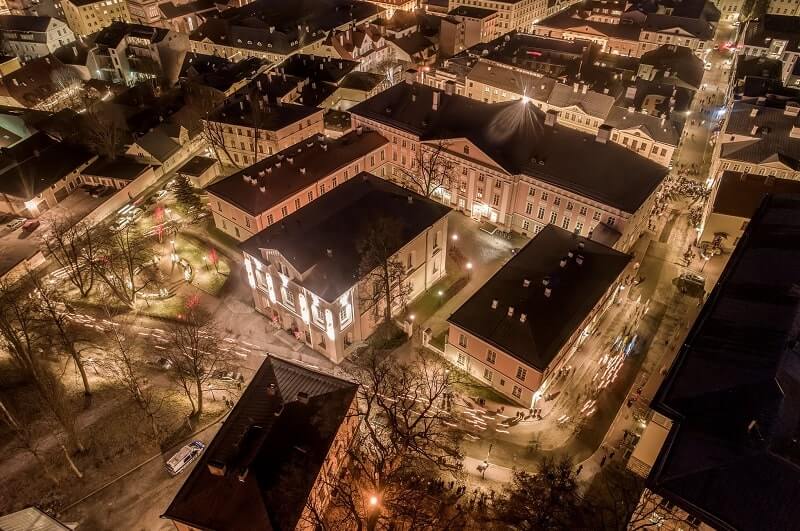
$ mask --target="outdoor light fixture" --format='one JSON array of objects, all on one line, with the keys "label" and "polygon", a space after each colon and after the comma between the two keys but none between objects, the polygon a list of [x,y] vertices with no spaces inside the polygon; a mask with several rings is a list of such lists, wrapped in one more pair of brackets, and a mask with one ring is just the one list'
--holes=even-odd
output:
[{"label": "outdoor light fixture", "polygon": [[38,200],[35,198],[24,202],[25,209],[32,210],[36,208],[38,204]]},{"label": "outdoor light fixture", "polygon": [[374,507],[375,505],[376,507],[378,503],[378,499],[377,497],[373,495],[374,496],[370,496],[369,500],[369,504]]},{"label": "outdoor light fixture", "polygon": [[457,241],[458,239],[458,235],[456,234],[452,234],[452,239],[453,241]]},{"label": "outdoor light fixture", "polygon": [[473,264],[471,262],[467,262],[466,264],[466,268],[469,270],[471,270],[473,268]]}]

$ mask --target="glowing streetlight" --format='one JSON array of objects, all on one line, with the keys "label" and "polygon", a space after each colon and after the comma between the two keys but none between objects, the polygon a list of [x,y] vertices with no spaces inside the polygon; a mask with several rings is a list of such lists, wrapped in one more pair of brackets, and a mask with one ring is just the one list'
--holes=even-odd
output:
[{"label": "glowing streetlight", "polygon": [[414,321],[416,316],[414,315],[416,314],[411,314],[410,313],[409,318],[412,322]]},{"label": "glowing streetlight", "polygon": [[370,496],[369,501],[370,506],[374,507],[377,506],[378,502],[378,498],[377,497],[373,495],[374,496]]},{"label": "glowing streetlight", "polygon": [[466,264],[466,268],[467,270],[471,270],[473,267],[473,266],[472,262],[467,262]]},{"label": "glowing streetlight", "polygon": [[453,241],[458,241],[458,234],[452,234],[451,238],[452,238]]}]

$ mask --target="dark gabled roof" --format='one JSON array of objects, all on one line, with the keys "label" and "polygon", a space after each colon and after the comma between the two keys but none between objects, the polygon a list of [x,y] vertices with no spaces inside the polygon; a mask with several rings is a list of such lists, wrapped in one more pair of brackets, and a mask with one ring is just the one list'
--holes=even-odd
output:
[{"label": "dark gabled roof", "polygon": [[[622,272],[630,260],[630,256],[550,224],[545,227],[471,297],[452,314],[448,321],[491,345],[498,348],[539,371],[544,371]],[[546,296],[543,281],[547,277],[550,296]],[[568,258],[565,267],[559,267],[562,258]],[[583,264],[577,264],[578,255],[583,257]],[[574,258],[568,259],[569,251],[574,252]],[[493,300],[497,300],[497,308],[492,308]],[[524,280],[530,281],[526,288]],[[512,307],[512,316],[507,315]]]},{"label": "dark gabled roof", "polygon": [[158,126],[135,140],[135,144],[139,146],[159,162],[164,163],[180,149],[180,145],[172,139],[166,131],[166,127]]},{"label": "dark gabled roof", "polygon": [[[296,529],[312,487],[325,462],[339,428],[352,414],[351,408],[356,396],[357,384],[268,355],[252,380],[162,517],[186,524],[199,529],[219,531],[238,531],[242,530],[267,531]],[[226,474],[221,476],[210,474],[209,463],[226,467]],[[245,469],[248,473],[242,482],[237,478]],[[300,399],[301,392],[307,394],[307,404]]]},{"label": "dark gabled roof", "polygon": [[263,68],[269,64],[268,62],[257,58],[246,58],[236,62],[217,56],[188,52],[184,57],[179,77],[225,92],[234,84],[253,77]]},{"label": "dark gabled roof", "polygon": [[127,157],[120,156],[113,159],[102,158],[98,158],[83,170],[82,174],[87,175],[133,181],[152,166],[141,163]]},{"label": "dark gabled roof", "polygon": [[175,171],[178,173],[193,176],[199,176],[217,163],[216,159],[197,155],[193,157]]},{"label": "dark gabled roof", "polygon": [[703,308],[652,403],[652,408],[673,420],[673,426],[648,479],[648,486],[661,496],[697,516],[715,529],[746,531],[797,529],[800,515],[800,450],[797,446],[800,410],[800,375],[798,371],[798,333],[800,317],[800,195],[777,195],[768,197],[754,215]]},{"label": "dark gabled roof", "polygon": [[675,77],[696,89],[701,88],[704,71],[704,65],[702,60],[687,47],[674,45],[664,45],[645,53],[640,58],[640,64],[650,65],[664,73],[670,71],[670,77]]},{"label": "dark gabled roof", "polygon": [[264,106],[258,114],[251,113],[251,104],[249,99],[238,99],[238,101],[234,100],[217,110],[209,119],[216,122],[238,126],[257,127],[261,130],[270,131],[276,131],[323,111],[319,108],[291,103],[282,103],[278,105]]},{"label": "dark gabled roof", "polygon": [[577,7],[573,7],[545,19],[536,24],[536,26],[566,30],[573,30],[577,32],[588,32],[589,27],[594,31],[609,37],[630,41],[638,41],[641,30],[641,26],[633,23],[612,23],[586,19],[581,16],[582,11]]},{"label": "dark gabled roof", "polygon": [[[486,103],[457,95],[449,95],[425,85],[404,83],[396,85],[351,108],[351,113],[407,131],[425,140],[442,140],[467,138],[510,174],[525,174],[629,213],[635,212],[666,176],[665,168],[616,144],[595,142],[595,136],[558,125],[551,127],[544,125],[544,114],[532,104],[522,100],[502,103]],[[441,101],[438,110],[432,110],[433,93],[438,93]]]},{"label": "dark gabled roof", "polygon": [[277,66],[276,70],[281,73],[301,79],[308,79],[317,82],[322,82],[331,83],[337,85],[350,73],[354,71],[358,66],[360,62],[343,59],[302,54],[296,54],[289,57]]},{"label": "dark gabled roof", "polygon": [[453,16],[459,16],[477,19],[483,19],[498,14],[496,10],[481,8],[473,6],[462,5],[456,7],[449,12],[448,15]]},{"label": "dark gabled roof", "polygon": [[469,79],[518,94],[526,96],[539,101],[547,101],[557,81],[549,77],[541,77],[533,73],[525,72],[491,64],[486,61],[478,60],[465,76]]},{"label": "dark gabled roof", "polygon": [[44,132],[37,132],[0,153],[0,192],[25,200],[33,198],[61,179],[92,159],[93,155],[83,147],[56,141]]},{"label": "dark gabled roof", "polygon": [[72,42],[64,45],[56,49],[52,55],[64,64],[67,65],[86,66],[87,62],[88,54],[90,48],[89,44],[93,43],[93,36],[88,36],[81,40]]},{"label": "dark gabled roof", "polygon": [[800,52],[800,19],[796,16],[791,16],[771,14],[765,14],[759,19],[749,21],[744,34],[743,45],[749,46],[769,48],[774,40],[779,40],[787,41],[786,48],[786,52]]},{"label": "dark gabled roof", "polygon": [[[786,114],[784,108],[759,105],[736,101],[730,111],[725,129],[719,134],[723,139],[727,135],[739,135],[751,138],[734,142],[724,142],[721,147],[721,157],[739,161],[760,164],[766,162],[780,162],[794,170],[800,169],[800,138],[792,138],[790,134],[793,127],[800,124],[800,118]],[[751,116],[755,110],[757,116]]]},{"label": "dark gabled roof", "polygon": [[[209,186],[207,192],[237,206],[252,215],[259,215],[274,207],[311,185],[385,145],[388,141],[376,132],[366,132],[359,135],[355,130],[337,139],[331,139],[323,136],[304,140],[284,150]],[[252,184],[244,181],[245,174],[258,179],[258,185]],[[265,186],[265,192],[258,190],[261,185]],[[287,161],[287,157],[292,157],[292,162]]]},{"label": "dark gabled roof", "polygon": [[9,31],[32,32],[46,32],[50,24],[53,19],[48,16],[35,16],[13,15],[0,15],[0,30]]},{"label": "dark gabled roof", "polygon": [[679,28],[694,37],[704,40],[709,40],[714,36],[715,25],[702,18],[691,18],[662,14],[652,13],[647,15],[643,29],[659,32],[675,28]]},{"label": "dark gabled roof", "polygon": [[251,256],[262,257],[261,249],[276,250],[298,271],[304,274],[302,285],[324,300],[332,301],[359,281],[359,258],[358,245],[361,235],[381,217],[395,221],[401,234],[399,246],[390,252],[394,253],[448,213],[449,208],[366,172],[362,172],[242,243],[241,248]]},{"label": "dark gabled roof", "polygon": [[7,74],[2,77],[0,89],[0,94],[6,95],[15,99],[25,107],[34,107],[60,90],[53,81],[53,73],[66,67],[57,59],[51,55],[35,59],[26,63],[22,67]]},{"label": "dark gabled roof", "polygon": [[351,72],[340,83],[340,88],[356,90],[364,92],[369,92],[375,89],[385,78],[385,76],[379,74],[366,72]]},{"label": "dark gabled roof", "polygon": [[128,36],[145,39],[153,43],[157,43],[163,40],[169,30],[163,28],[119,21],[113,21],[110,25],[99,31],[94,37],[94,41],[96,45],[105,46],[114,48],[119,44],[121,40]]},{"label": "dark gabled roof", "polygon": [[729,171],[725,171],[721,176],[715,196],[712,211],[713,213],[734,216],[748,219],[752,217],[767,194],[800,194],[800,181]]}]

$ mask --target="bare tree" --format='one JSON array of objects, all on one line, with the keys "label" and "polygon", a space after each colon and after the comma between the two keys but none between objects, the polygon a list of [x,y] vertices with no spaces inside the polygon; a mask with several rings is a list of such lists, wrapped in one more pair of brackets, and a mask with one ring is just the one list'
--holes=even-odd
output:
[{"label": "bare tree", "polygon": [[158,415],[162,408],[166,395],[159,395],[149,383],[145,373],[145,365],[142,359],[142,352],[136,336],[126,332],[130,329],[130,323],[122,322],[112,326],[108,334],[111,340],[110,349],[106,350],[106,355],[104,366],[113,379],[122,387],[147,420],[151,438],[155,444],[160,444],[163,437],[163,429]]},{"label": "bare tree", "polygon": [[80,374],[84,388],[84,394],[89,402],[91,395],[90,386],[83,361],[81,344],[88,345],[89,341],[81,335],[82,329],[74,324],[68,317],[69,308],[66,299],[57,284],[47,282],[39,275],[33,272],[27,272],[26,281],[30,284],[35,302],[38,321],[44,332],[56,339],[71,358]]},{"label": "bare tree", "polygon": [[[43,407],[47,411],[57,420],[68,440],[69,444],[78,451],[84,450],[75,421],[75,413],[60,378],[54,373],[42,356],[52,343],[46,333],[40,326],[34,298],[30,293],[31,289],[27,283],[20,281],[12,284],[4,281],[0,285],[0,339],[16,365],[35,387]],[[69,453],[64,446],[64,454],[69,459]],[[78,469],[71,463],[73,469],[80,476]]]},{"label": "bare tree", "polygon": [[5,403],[8,401],[0,397],[0,425],[4,425],[10,431],[20,448],[26,451],[34,458],[45,474],[54,484],[59,485],[59,480],[53,473],[46,456],[40,449],[40,441],[36,436],[32,427],[32,420],[24,418],[20,414],[12,412],[10,407]]},{"label": "bare tree", "polygon": [[360,529],[382,527],[393,521],[413,529],[442,529],[448,527],[442,523],[456,515],[448,515],[441,501],[434,496],[420,496],[421,489],[428,481],[449,474],[455,479],[461,477],[462,457],[460,447],[461,433],[451,428],[452,422],[446,406],[448,393],[457,375],[425,353],[417,352],[414,358],[407,363],[398,362],[395,358],[381,358],[370,354],[361,367],[356,368],[357,378],[361,383],[358,396],[360,425],[350,448],[349,466],[344,478],[331,478],[325,486],[330,495],[330,508],[324,512],[318,504],[310,503],[307,518],[314,524],[326,529],[337,529],[346,524]]},{"label": "bare tree", "polygon": [[185,311],[180,320],[171,325],[168,331],[171,342],[171,348],[167,350],[165,356],[171,361],[173,368],[172,374],[186,395],[192,407],[190,419],[196,419],[203,413],[204,403],[204,385],[217,371],[227,369],[232,359],[229,351],[223,348],[221,336],[210,314],[197,306],[191,306]]},{"label": "bare tree", "polygon": [[194,120],[202,123],[202,134],[207,143],[212,149],[218,161],[222,164],[231,164],[239,166],[229,151],[225,136],[225,125],[217,120],[218,109],[224,100],[218,93],[197,83],[187,82],[184,86],[186,104]]},{"label": "bare tree", "polygon": [[70,283],[76,287],[82,297],[88,295],[94,285],[94,268],[90,266],[95,260],[99,245],[95,237],[95,232],[87,223],[78,221],[74,216],[63,216],[53,218],[47,236],[44,240],[47,250],[56,262],[62,269]]},{"label": "bare tree", "polygon": [[408,267],[395,255],[403,244],[401,224],[396,220],[381,217],[363,231],[357,244],[357,249],[360,257],[359,268],[360,287],[359,292],[361,307],[372,311],[376,322],[386,324],[390,323],[393,310],[398,310],[405,306],[412,287],[407,281]]},{"label": "bare tree", "polygon": [[58,107],[80,108],[81,97],[80,90],[83,82],[74,69],[64,66],[53,71],[50,75],[51,82],[54,89],[54,94],[59,94],[64,105],[58,105]]},{"label": "bare tree", "polygon": [[95,153],[100,156],[113,160],[117,155],[123,143],[125,129],[125,125],[115,112],[110,108],[100,103],[88,108],[81,116],[76,126],[80,132],[79,140]]},{"label": "bare tree", "polygon": [[451,178],[455,165],[452,159],[447,155],[448,143],[441,140],[433,144],[421,143],[411,161],[411,169],[401,166],[397,167],[400,171],[403,185],[425,197],[429,198],[442,191]]},{"label": "bare tree", "polygon": [[105,230],[101,239],[104,244],[102,250],[98,252],[98,258],[91,263],[97,277],[120,302],[132,308],[135,304],[137,294],[147,287],[151,282],[148,276],[141,274],[141,269],[150,263],[154,255],[150,241],[131,223],[118,230]]}]

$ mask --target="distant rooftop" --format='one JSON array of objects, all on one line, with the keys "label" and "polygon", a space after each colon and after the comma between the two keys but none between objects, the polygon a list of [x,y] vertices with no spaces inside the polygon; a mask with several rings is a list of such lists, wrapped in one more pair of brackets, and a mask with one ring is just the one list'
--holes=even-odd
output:
[{"label": "distant rooftop", "polygon": [[738,101],[733,104],[725,129],[720,133],[721,141],[727,140],[728,134],[743,138],[734,142],[724,142],[721,147],[721,157],[755,164],[771,163],[792,170],[800,170],[800,137],[792,137],[792,130],[800,125],[800,118],[796,115],[788,114],[784,108],[765,105],[760,105]]},{"label": "distant rooftop", "polygon": [[133,181],[152,166],[137,162],[131,158],[123,156],[119,156],[113,159],[99,158],[90,164],[82,173],[87,175]]},{"label": "distant rooftop", "polygon": [[[548,224],[472,296],[451,315],[448,321],[535,368],[544,371],[583,321],[613,284],[630,260],[630,256],[560,228],[552,224]],[[560,264],[562,259],[567,259],[564,268]],[[548,297],[545,293],[546,288],[551,290]]]},{"label": "distant rooftop", "polygon": [[[337,139],[331,139],[322,135],[304,140],[278,153],[265,158],[259,162],[212,184],[206,190],[211,194],[235,205],[254,216],[261,214],[272,208],[321,179],[334,173],[338,170],[385,145],[388,141],[376,132],[366,132],[360,135],[354,131]],[[258,185],[243,181],[246,175],[258,180]],[[263,193],[259,189],[262,184],[266,188]]]},{"label": "distant rooftop", "polygon": [[753,216],[767,194],[800,194],[800,181],[776,178],[768,176],[726,171],[721,176],[711,212],[749,219]]},{"label": "distant rooftop", "polygon": [[[198,529],[221,531],[237,531],[241,530],[268,531],[296,529],[313,486],[324,464],[341,424],[347,420],[357,391],[357,384],[290,362],[269,356],[263,362],[239,400],[162,516]],[[210,465],[225,470],[222,475],[211,474]]]},{"label": "distant rooftop", "polygon": [[743,42],[747,46],[770,48],[774,41],[786,41],[786,52],[800,52],[800,17],[796,16],[792,16],[769,14],[765,14],[759,19],[748,21],[745,32]]},{"label": "distant rooftop", "polygon": [[462,5],[456,7],[449,12],[448,15],[453,16],[458,16],[477,19],[484,19],[493,16],[498,12],[495,10],[482,8],[471,6]]},{"label": "distant rooftop", "polygon": [[652,403],[652,407],[675,423],[648,478],[648,486],[657,494],[697,516],[714,529],[746,531],[795,529],[800,518],[800,375],[798,371],[798,336],[800,321],[800,195],[777,195],[768,197],[754,215],[679,352],[665,380]]},{"label": "distant rooftop", "polygon": [[298,271],[304,275],[301,284],[322,299],[331,302],[359,281],[360,256],[358,250],[359,235],[372,226],[377,219],[387,218],[395,221],[400,234],[399,246],[391,251],[392,255],[449,212],[449,208],[366,172],[362,172],[327,192],[312,202],[253,236],[240,245],[244,251],[255,257],[262,257],[262,250],[276,250]]},{"label": "distant rooftop", "polygon": [[175,171],[178,173],[193,176],[199,176],[217,163],[217,159],[197,155],[193,157],[182,166]]}]

